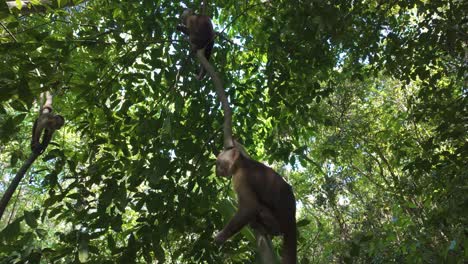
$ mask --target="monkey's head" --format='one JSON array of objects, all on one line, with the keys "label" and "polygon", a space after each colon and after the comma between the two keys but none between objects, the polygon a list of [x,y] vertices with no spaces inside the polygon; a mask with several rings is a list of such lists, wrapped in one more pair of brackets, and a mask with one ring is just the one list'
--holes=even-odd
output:
[{"label": "monkey's head", "polygon": [[187,18],[193,15],[194,15],[194,11],[191,9],[185,9],[180,18],[181,18],[182,23],[185,25],[187,25]]},{"label": "monkey's head", "polygon": [[240,153],[238,149],[234,147],[232,147],[222,151],[217,157],[216,164],[216,176],[231,177],[233,172],[232,170],[235,163],[239,157]]},{"label": "monkey's head", "polygon": [[54,121],[53,123],[54,129],[60,129],[64,124],[64,118],[60,115],[55,115],[54,117]]}]

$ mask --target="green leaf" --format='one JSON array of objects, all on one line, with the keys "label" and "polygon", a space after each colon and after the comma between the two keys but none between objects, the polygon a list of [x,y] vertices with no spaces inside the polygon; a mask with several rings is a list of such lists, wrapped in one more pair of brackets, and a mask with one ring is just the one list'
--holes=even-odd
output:
[{"label": "green leaf", "polygon": [[38,211],[33,212],[25,211],[24,214],[25,220],[28,225],[32,228],[36,228],[38,224],[37,223],[37,218],[38,214],[37,213]]},{"label": "green leaf", "polygon": [[20,0],[16,0],[16,6],[20,11],[22,8],[22,1]]},{"label": "green leaf", "polygon": [[1,240],[6,241],[11,241],[17,237],[19,235],[20,231],[20,222],[22,219],[20,218],[18,219],[17,219],[8,225],[2,230],[0,234],[1,234],[0,238],[4,238]]},{"label": "green leaf", "polygon": [[303,219],[299,221],[298,221],[296,225],[297,225],[297,228],[302,227],[308,225],[311,221],[308,219]]},{"label": "green leaf", "polygon": [[112,253],[115,254],[116,252],[116,243],[113,237],[109,234],[107,236],[107,244]]},{"label": "green leaf", "polygon": [[47,237],[48,233],[47,231],[43,229],[37,228],[35,231],[39,238],[44,239]]},{"label": "green leaf", "polygon": [[129,237],[126,249],[123,254],[122,257],[119,262],[122,263],[135,263],[136,257],[136,252],[137,252],[135,236],[134,236],[132,232]]}]

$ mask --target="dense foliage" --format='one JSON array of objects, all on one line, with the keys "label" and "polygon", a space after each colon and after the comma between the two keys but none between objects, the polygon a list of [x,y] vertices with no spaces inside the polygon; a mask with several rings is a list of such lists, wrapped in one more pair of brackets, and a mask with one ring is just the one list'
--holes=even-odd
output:
[{"label": "dense foliage", "polygon": [[[234,131],[252,156],[276,168],[294,187],[298,205],[299,263],[461,263],[468,258],[467,221],[468,195],[468,166],[466,65],[468,60],[466,2],[458,0],[333,1],[301,0],[249,1],[217,0],[209,2],[208,10],[219,33],[212,61],[224,80],[234,111]],[[176,29],[180,14],[186,6],[199,10],[199,2],[154,0],[130,1],[99,0],[59,2],[39,12],[10,11],[4,3],[0,3],[0,189],[2,193],[30,153],[30,130],[38,109],[34,100],[42,90],[53,89],[54,109],[66,118],[66,126],[55,135],[54,142],[30,169],[0,222],[0,261],[7,263],[115,263],[150,263],[252,263],[256,258],[253,235],[247,229],[221,248],[213,244],[213,235],[232,215],[236,203],[229,182],[214,176],[214,155],[222,146],[222,113],[209,77],[200,82],[194,78],[198,68],[186,41]],[[275,239],[276,250],[280,251],[279,239]]]}]

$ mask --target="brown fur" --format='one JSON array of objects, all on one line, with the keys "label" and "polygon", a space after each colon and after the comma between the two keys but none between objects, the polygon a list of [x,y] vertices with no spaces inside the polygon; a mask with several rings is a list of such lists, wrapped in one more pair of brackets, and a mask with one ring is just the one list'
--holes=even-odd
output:
[{"label": "brown fur", "polygon": [[218,176],[232,176],[233,185],[238,197],[238,210],[234,216],[221,232],[216,235],[215,242],[222,243],[238,232],[248,223],[254,228],[262,230],[271,235],[277,235],[281,234],[283,237],[282,264],[296,264],[296,257],[297,244],[296,240],[295,199],[291,186],[278,174],[272,169],[261,163],[244,156],[239,150],[233,148],[224,151],[217,157],[216,172]]},{"label": "brown fur", "polygon": [[[36,119],[34,123],[32,132],[31,149],[34,152],[39,154],[43,153],[45,149],[49,144],[53,134],[55,130],[59,129],[63,126],[64,122],[64,118],[62,116],[53,114],[49,112],[43,113]],[[43,138],[42,142],[39,142],[41,136],[43,132]]]},{"label": "brown fur", "polygon": [[[178,26],[178,29],[188,35],[190,40],[191,46],[192,51],[196,51],[200,49],[204,49],[204,53],[207,60],[209,61],[214,44],[214,40],[215,34],[211,20],[209,16],[203,15],[196,15],[190,10],[186,10],[182,15],[183,26]],[[201,66],[197,79],[202,79],[205,74],[205,69]]]}]

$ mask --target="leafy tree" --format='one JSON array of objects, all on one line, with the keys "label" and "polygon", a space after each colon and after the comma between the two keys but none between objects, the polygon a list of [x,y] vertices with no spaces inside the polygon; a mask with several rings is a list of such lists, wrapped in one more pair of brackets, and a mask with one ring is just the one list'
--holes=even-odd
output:
[{"label": "leafy tree", "polygon": [[[212,61],[222,76],[234,110],[234,131],[252,156],[273,166],[293,185],[298,202],[299,262],[307,263],[462,263],[467,256],[466,225],[467,149],[466,32],[465,3],[461,1],[228,1],[211,1],[208,10],[219,32]],[[66,118],[66,124],[54,137],[54,144],[33,164],[0,221],[0,258],[1,262],[60,263],[144,263],[156,260],[160,263],[251,263],[257,259],[253,236],[247,229],[220,248],[212,243],[213,233],[221,228],[235,209],[229,183],[213,174],[214,156],[222,146],[222,113],[209,77],[201,82],[194,79],[198,66],[189,51],[188,42],[175,30],[184,7],[199,8],[200,1],[95,1],[57,1],[46,7],[34,6],[29,10],[10,10],[6,4],[0,4],[0,185],[2,193],[30,153],[30,130],[37,113],[34,100],[40,92],[53,89],[55,110]]]}]

